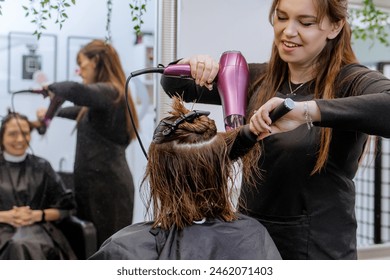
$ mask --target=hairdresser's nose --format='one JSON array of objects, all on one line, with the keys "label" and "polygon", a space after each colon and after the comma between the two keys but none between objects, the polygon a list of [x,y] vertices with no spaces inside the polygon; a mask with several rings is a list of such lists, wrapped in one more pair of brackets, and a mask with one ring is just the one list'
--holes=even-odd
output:
[{"label": "hairdresser's nose", "polygon": [[288,37],[294,37],[298,35],[298,30],[296,24],[296,22],[292,20],[288,20],[286,23],[286,25],[283,31],[283,35],[284,34]]}]

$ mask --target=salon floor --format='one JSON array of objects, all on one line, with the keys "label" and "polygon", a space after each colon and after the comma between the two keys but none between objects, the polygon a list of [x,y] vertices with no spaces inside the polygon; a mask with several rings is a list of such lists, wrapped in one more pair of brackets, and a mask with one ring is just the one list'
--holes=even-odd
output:
[{"label": "salon floor", "polygon": [[385,243],[387,244],[382,244],[372,245],[364,247],[358,248],[358,259],[361,260],[390,260],[390,243]]}]

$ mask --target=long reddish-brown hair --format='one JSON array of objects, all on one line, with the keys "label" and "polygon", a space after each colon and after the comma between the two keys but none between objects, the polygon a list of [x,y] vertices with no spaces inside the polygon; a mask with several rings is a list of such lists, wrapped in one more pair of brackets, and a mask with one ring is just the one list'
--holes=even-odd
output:
[{"label": "long reddish-brown hair", "polygon": [[[314,98],[330,99],[334,99],[338,88],[335,87],[337,77],[342,67],[354,63],[358,63],[351,45],[351,29],[348,21],[347,0],[312,0],[316,7],[319,22],[327,16],[332,23],[344,22],[344,26],[336,38],[327,41],[326,45],[317,58],[317,63],[313,65],[316,74],[314,79],[315,87]],[[282,60],[275,45],[273,45],[270,59],[266,70],[255,82],[250,90],[250,95],[259,90],[257,94],[257,99],[253,99],[248,105],[248,114],[247,118],[249,120],[254,110],[258,108],[268,100],[276,95],[277,90],[279,89],[288,74],[288,64]],[[327,161],[330,144],[332,136],[332,129],[328,128],[321,128],[321,139],[317,161],[312,173],[319,172],[323,168]],[[260,149],[258,149],[248,155],[244,162],[244,174],[250,173],[250,166],[260,155]],[[272,25],[273,22],[273,16],[280,0],[274,0],[271,7],[269,15],[269,20]]]},{"label": "long reddish-brown hair", "polygon": [[[164,229],[168,229],[175,224],[180,229],[190,225],[195,221],[210,218],[219,218],[226,221],[236,220],[235,210],[231,200],[233,191],[231,187],[234,179],[234,166],[230,160],[228,154],[236,132],[226,133],[217,133],[217,128],[214,121],[205,115],[200,115],[190,120],[183,118],[189,111],[178,98],[174,97],[172,111],[168,117],[164,118],[156,129],[153,140],[149,148],[148,161],[144,178],[142,184],[145,188],[145,192],[150,192],[146,201],[148,212],[153,208],[154,227],[159,226]],[[180,118],[184,121],[173,128],[173,123]]]},{"label": "long reddish-brown hair", "polygon": [[[89,59],[93,59],[96,63],[94,82],[99,82],[106,83],[112,86],[119,94],[116,102],[126,102],[125,97],[126,76],[123,69],[118,53],[112,45],[102,40],[92,40],[92,41],[80,49],[77,56],[77,61],[79,65],[79,57],[82,53],[84,55]],[[130,93],[130,89],[128,89],[128,104],[131,110],[136,128],[138,128],[138,119],[134,103]],[[130,119],[129,114],[126,114],[126,123],[130,141],[136,137],[135,132]],[[80,112],[77,120],[79,121],[88,109],[84,107]]]}]

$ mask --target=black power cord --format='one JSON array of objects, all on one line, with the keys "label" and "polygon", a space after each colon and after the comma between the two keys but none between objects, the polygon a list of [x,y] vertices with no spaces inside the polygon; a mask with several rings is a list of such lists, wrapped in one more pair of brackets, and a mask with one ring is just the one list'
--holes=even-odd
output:
[{"label": "black power cord", "polygon": [[125,99],[127,108],[130,118],[132,124],[139,143],[143,153],[145,156],[148,161],[148,156],[138,132],[134,119],[133,114],[129,105],[128,99],[129,91],[129,85],[131,78],[141,75],[149,73],[160,73],[162,74],[164,72],[165,68],[163,65],[159,64],[158,67],[153,67],[135,71],[131,73],[130,74],[126,81],[125,88]]}]

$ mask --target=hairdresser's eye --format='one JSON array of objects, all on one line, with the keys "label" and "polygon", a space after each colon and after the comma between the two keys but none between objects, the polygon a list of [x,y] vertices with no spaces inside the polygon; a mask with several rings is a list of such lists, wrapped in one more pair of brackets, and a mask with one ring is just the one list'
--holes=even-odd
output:
[{"label": "hairdresser's eye", "polygon": [[277,10],[276,12],[275,10],[275,18],[276,16],[277,20],[282,21],[286,21],[288,18],[287,14],[286,14],[283,12]]},{"label": "hairdresser's eye", "polygon": [[315,22],[309,21],[310,22],[306,21],[301,21],[300,24],[306,27],[307,27],[317,24]]}]

